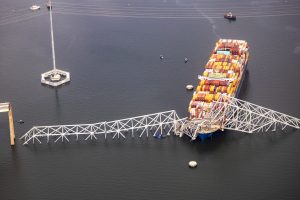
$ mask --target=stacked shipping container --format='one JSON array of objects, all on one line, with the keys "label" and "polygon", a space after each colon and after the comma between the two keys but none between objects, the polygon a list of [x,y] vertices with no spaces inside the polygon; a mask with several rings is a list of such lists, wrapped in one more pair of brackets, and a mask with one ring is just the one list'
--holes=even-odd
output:
[{"label": "stacked shipping container", "polygon": [[248,49],[248,45],[246,41],[242,40],[220,39],[216,44],[215,48],[212,53],[209,60],[205,66],[205,70],[201,76],[199,76],[199,83],[194,93],[191,101],[189,107],[190,119],[200,119],[205,118],[205,114],[209,112],[212,105],[212,102],[218,100],[221,94],[236,96],[240,85],[246,70],[246,67],[249,55]]}]

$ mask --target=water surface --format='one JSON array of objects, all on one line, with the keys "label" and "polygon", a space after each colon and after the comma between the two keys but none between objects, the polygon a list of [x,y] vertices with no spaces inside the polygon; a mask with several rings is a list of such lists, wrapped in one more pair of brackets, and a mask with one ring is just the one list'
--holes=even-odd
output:
[{"label": "water surface", "polygon": [[[117,119],[174,109],[183,117],[187,115],[187,107],[192,94],[184,89],[186,84],[197,84],[197,74],[201,74],[218,37],[248,40],[250,47],[250,59],[247,75],[239,98],[295,116],[300,117],[299,101],[300,73],[299,67],[300,29],[300,16],[241,17],[233,24],[221,18],[212,18],[216,14],[200,9],[214,6],[224,11],[220,8],[257,6],[261,15],[273,8],[274,1],[238,1],[229,2],[220,0],[213,3],[209,1],[127,1],[115,0],[113,1],[89,1],[85,3],[108,8],[129,6],[144,7],[181,8],[191,8],[203,18],[156,18],[152,15],[147,18],[89,16],[53,13],[57,67],[71,73],[71,83],[60,88],[55,89],[40,85],[40,74],[52,69],[51,57],[49,19],[45,8],[40,11],[45,13],[31,19],[0,26],[0,80],[1,102],[10,101],[13,106],[15,120],[24,119],[25,125],[15,124],[16,136],[19,137],[35,125],[86,123]],[[190,142],[188,138],[169,137],[163,140],[157,140],[152,138],[117,140],[112,139],[65,144],[64,143],[22,146],[19,140],[15,148],[10,149],[8,122],[6,114],[2,112],[0,119],[0,199],[216,199],[299,199],[300,173],[298,167],[300,163],[300,132],[290,129],[282,133],[250,135],[229,131],[224,135],[204,143]],[[31,1],[5,0],[0,3],[1,10],[20,9],[32,4]],[[198,160],[198,167],[192,170],[187,167],[188,160]],[[159,54],[164,54],[164,62],[159,59]],[[185,64],[184,57],[189,57],[189,62]],[[291,5],[297,6],[294,0]]]}]

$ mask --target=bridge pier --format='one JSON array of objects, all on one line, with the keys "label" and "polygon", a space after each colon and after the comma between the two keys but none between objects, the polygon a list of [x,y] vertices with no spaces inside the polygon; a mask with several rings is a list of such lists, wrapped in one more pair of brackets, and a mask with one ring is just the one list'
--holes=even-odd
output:
[{"label": "bridge pier", "polygon": [[12,109],[12,107],[10,103],[0,103],[0,112],[8,112],[9,125],[10,133],[10,145],[13,146],[15,145],[15,140],[14,123]]}]

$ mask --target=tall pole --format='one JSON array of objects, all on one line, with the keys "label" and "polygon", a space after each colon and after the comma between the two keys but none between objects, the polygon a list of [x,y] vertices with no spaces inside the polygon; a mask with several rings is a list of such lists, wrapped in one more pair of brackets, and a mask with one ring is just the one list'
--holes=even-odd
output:
[{"label": "tall pole", "polygon": [[62,70],[58,70],[56,67],[55,52],[54,43],[54,39],[52,13],[52,4],[51,0],[49,0],[47,4],[47,8],[49,9],[50,21],[51,39],[52,55],[53,65],[53,69],[49,71],[42,74],[41,75],[41,83],[55,87],[61,85],[70,81],[70,73]]},{"label": "tall pole", "polygon": [[50,5],[50,20],[51,36],[52,52],[53,66],[53,70],[56,70],[56,68],[55,55],[54,42],[53,30],[52,15],[52,5],[51,0],[49,1]]}]

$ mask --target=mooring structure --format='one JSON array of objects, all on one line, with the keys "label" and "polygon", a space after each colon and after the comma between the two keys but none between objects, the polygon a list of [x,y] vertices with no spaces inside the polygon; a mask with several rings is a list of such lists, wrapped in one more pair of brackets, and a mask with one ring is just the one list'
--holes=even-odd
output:
[{"label": "mooring structure", "polygon": [[50,0],[47,4],[48,10],[49,10],[50,20],[51,39],[52,55],[52,57],[53,69],[49,71],[42,74],[41,75],[41,83],[55,87],[59,86],[66,83],[70,81],[70,74],[69,72],[57,69],[56,64],[55,54],[54,41],[53,24],[52,13],[52,9],[53,7],[51,2]]},{"label": "mooring structure", "polygon": [[10,145],[14,146],[15,144],[15,137],[14,126],[14,122],[12,108],[11,104],[8,102],[4,103],[0,103],[0,113],[3,112],[7,112],[8,114],[9,123],[10,135]]}]

